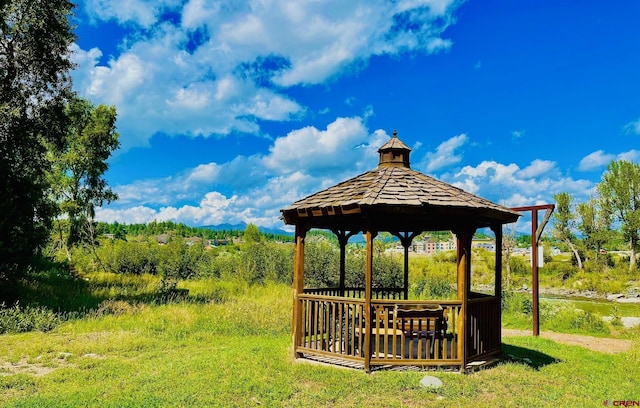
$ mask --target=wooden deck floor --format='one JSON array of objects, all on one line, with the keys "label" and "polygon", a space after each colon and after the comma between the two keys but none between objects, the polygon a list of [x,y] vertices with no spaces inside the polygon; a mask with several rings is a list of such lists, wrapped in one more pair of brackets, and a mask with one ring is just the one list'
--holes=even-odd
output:
[{"label": "wooden deck floor", "polygon": [[[338,358],[323,356],[308,355],[297,359],[296,361],[301,363],[318,364],[347,369],[363,371],[365,367],[363,363]],[[408,366],[404,365],[400,366],[392,365],[374,365],[370,367],[372,372],[381,371],[416,372],[433,372],[435,371],[460,373],[459,367],[455,366]],[[470,373],[484,369],[494,365],[500,361],[499,356],[485,360],[479,360],[468,363],[465,372]]]}]

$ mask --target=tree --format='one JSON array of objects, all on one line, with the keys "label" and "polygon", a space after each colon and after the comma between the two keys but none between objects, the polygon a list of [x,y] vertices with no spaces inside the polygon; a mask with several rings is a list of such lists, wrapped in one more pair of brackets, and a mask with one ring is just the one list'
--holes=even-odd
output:
[{"label": "tree", "polygon": [[53,164],[53,182],[60,205],[60,209],[68,218],[68,231],[66,231],[66,250],[79,243],[93,243],[95,239],[95,228],[94,223],[95,207],[117,199],[117,195],[109,188],[103,176],[108,168],[107,160],[119,146],[118,135],[115,128],[116,116],[115,107],[102,105],[95,107],[88,101],[80,98],[73,98],[67,107],[66,112],[69,122],[66,133],[58,150],[52,147],[51,153]]},{"label": "tree", "polygon": [[45,245],[57,206],[50,195],[47,175],[50,163],[46,159],[46,143],[58,144],[62,138],[66,124],[64,106],[72,93],[69,72],[73,65],[70,59],[70,46],[74,40],[69,20],[73,4],[65,0],[15,0],[0,2],[0,128],[0,229],[0,278],[13,278],[34,253]]},{"label": "tree", "polygon": [[512,224],[504,225],[503,230],[502,250],[504,258],[505,273],[504,280],[504,288],[509,289],[511,285],[511,257],[513,250],[516,245],[516,240],[515,236],[516,230],[516,224],[514,223]]},{"label": "tree", "polygon": [[251,223],[249,223],[246,227],[243,236],[244,241],[248,243],[259,242],[261,241],[261,235],[259,229],[255,224]]},{"label": "tree", "polygon": [[636,269],[636,255],[638,251],[638,244],[640,240],[640,165],[632,163],[628,161],[621,160],[611,162],[597,187],[601,198],[605,204],[610,210],[614,216],[616,221],[620,222],[622,232],[625,238],[629,242],[631,251],[630,262],[630,270]]},{"label": "tree", "polygon": [[575,238],[573,231],[575,228],[575,215],[571,212],[572,196],[568,193],[564,192],[553,195],[556,202],[556,210],[554,214],[555,221],[552,233],[555,238],[567,244],[574,254],[577,263],[579,268],[583,268],[581,257],[576,247],[573,242]]},{"label": "tree", "polygon": [[597,261],[600,251],[607,242],[612,238],[611,223],[611,213],[605,202],[596,198],[590,198],[587,202],[577,204],[576,209],[579,220],[577,227],[583,234],[583,241],[587,249],[595,250],[595,257]]}]

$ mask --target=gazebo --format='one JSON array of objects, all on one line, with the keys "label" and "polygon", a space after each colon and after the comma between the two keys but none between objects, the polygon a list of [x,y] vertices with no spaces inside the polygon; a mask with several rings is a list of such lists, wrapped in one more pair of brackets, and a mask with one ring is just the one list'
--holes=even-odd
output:
[{"label": "gazebo", "polygon": [[[411,149],[398,139],[395,130],[393,137],[379,149],[379,164],[377,168],[302,199],[281,210],[284,223],[295,226],[295,242],[293,292],[294,297],[292,335],[294,356],[362,367],[368,372],[379,366],[453,367],[465,371],[472,366],[489,360],[501,352],[501,268],[502,225],[517,221],[519,213],[411,169],[409,157]],[[413,238],[426,231],[451,231],[456,237],[457,300],[409,300],[409,253]],[[304,282],[305,236],[312,229],[330,230],[337,236],[340,247],[340,282],[338,288],[307,288]],[[389,232],[398,238],[404,249],[404,286],[400,288],[372,288],[373,264],[373,240],[379,232]],[[495,290],[492,295],[471,292],[471,250],[472,238],[477,229],[489,227],[495,234]],[[349,238],[358,233],[364,234],[366,257],[364,288],[345,288],[345,269],[346,248]]]}]

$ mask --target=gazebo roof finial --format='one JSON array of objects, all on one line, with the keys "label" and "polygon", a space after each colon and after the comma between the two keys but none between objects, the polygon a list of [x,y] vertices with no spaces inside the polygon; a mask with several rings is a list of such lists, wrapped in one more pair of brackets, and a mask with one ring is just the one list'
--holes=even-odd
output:
[{"label": "gazebo roof finial", "polygon": [[402,142],[397,136],[397,130],[394,129],[392,137],[381,147],[379,149],[380,157],[379,166],[398,166],[410,168],[409,156],[411,149]]}]

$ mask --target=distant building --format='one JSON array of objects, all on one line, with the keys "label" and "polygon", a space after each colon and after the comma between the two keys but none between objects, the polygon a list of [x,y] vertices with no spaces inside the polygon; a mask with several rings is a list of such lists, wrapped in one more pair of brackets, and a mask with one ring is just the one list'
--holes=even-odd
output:
[{"label": "distant building", "polygon": [[420,253],[430,255],[440,252],[452,250],[456,250],[456,240],[452,238],[448,240],[444,241],[437,241],[429,236],[421,240],[416,240],[412,243],[411,250],[416,253]]},{"label": "distant building", "polygon": [[473,240],[472,243],[472,248],[475,248],[484,249],[491,252],[495,252],[496,248],[495,241],[491,239],[485,239],[479,240],[481,239],[477,240]]},{"label": "distant building", "polygon": [[167,244],[168,241],[170,236],[169,235],[169,234],[164,233],[166,234],[161,234],[156,236],[155,239],[158,243],[159,245],[163,245]]}]

